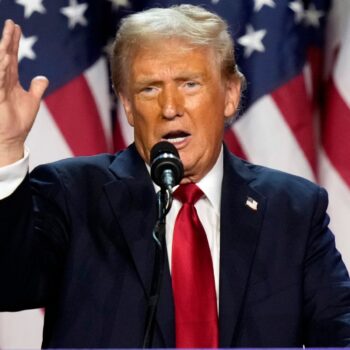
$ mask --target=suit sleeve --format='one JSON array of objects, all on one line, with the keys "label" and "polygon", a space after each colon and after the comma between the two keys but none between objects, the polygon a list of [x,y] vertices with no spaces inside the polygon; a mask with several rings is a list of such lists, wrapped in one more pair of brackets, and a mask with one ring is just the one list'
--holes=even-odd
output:
[{"label": "suit sleeve", "polygon": [[55,169],[44,166],[34,171],[33,175],[27,175],[18,188],[8,197],[0,201],[0,277],[1,281],[0,296],[0,311],[14,311],[31,308],[44,307],[54,297],[57,292],[64,265],[65,248],[68,241],[68,222],[65,210],[65,199],[59,175]]},{"label": "suit sleeve", "polygon": [[350,284],[348,274],[340,255],[335,246],[334,236],[328,228],[329,220],[326,210],[328,202],[328,198],[326,193],[323,189],[319,189],[317,202],[312,220],[310,235],[308,241],[308,248],[306,252],[304,267],[304,311],[306,322],[304,329],[306,342],[306,346],[313,347],[341,347],[350,346]]}]

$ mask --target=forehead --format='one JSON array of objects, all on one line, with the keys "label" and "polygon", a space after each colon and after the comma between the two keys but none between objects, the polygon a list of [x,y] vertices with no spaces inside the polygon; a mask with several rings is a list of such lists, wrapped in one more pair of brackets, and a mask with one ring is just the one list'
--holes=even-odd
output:
[{"label": "forehead", "polygon": [[182,72],[195,73],[205,75],[220,75],[221,71],[213,48],[209,47],[194,46],[183,40],[179,39],[174,39],[164,40],[159,41],[140,46],[134,49],[129,62],[129,69],[133,80],[145,76],[152,75],[178,74]]}]

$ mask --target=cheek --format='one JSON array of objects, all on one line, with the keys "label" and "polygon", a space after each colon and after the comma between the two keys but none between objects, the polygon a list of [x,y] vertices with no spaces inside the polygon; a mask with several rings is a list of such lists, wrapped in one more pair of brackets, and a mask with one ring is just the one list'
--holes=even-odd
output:
[{"label": "cheek", "polygon": [[142,130],[151,128],[151,127],[155,120],[154,113],[154,108],[148,104],[143,103],[139,103],[136,101],[134,108],[134,126],[139,129],[142,133]]},{"label": "cheek", "polygon": [[153,144],[153,138],[154,140],[153,134],[154,134],[152,125],[144,119],[140,118],[138,122],[135,123],[134,130],[135,138],[136,138],[143,143],[145,147],[148,147]]},{"label": "cheek", "polygon": [[224,128],[225,119],[224,114],[224,108],[223,104],[217,103],[212,102],[212,103],[206,106],[202,106],[201,117],[197,119],[199,119],[199,127],[203,129],[203,131],[206,135],[214,137],[222,133]]},{"label": "cheek", "polygon": [[159,116],[161,112],[161,106],[160,108],[159,98],[155,97],[150,98],[148,99],[140,97],[139,97],[135,99],[134,109],[136,113],[144,118],[144,119],[149,120],[153,120],[157,119],[157,116]]},{"label": "cheek", "polygon": [[134,118],[134,129],[135,139],[142,143],[144,147],[149,148],[153,146],[157,141],[160,136],[156,134],[159,129],[157,121],[157,117],[152,113],[153,109],[147,110],[146,107],[143,111],[138,111]]}]

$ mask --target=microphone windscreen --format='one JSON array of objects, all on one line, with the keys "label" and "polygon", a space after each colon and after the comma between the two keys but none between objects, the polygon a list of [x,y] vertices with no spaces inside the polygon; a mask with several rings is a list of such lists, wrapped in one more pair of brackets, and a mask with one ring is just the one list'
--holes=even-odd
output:
[{"label": "microphone windscreen", "polygon": [[150,162],[152,163],[155,158],[156,158],[161,154],[165,153],[169,153],[174,155],[179,158],[179,154],[175,146],[169,142],[165,141],[161,141],[161,142],[156,143],[152,148],[150,152]]},{"label": "microphone windscreen", "polygon": [[[161,187],[168,186],[171,182],[171,186],[174,186],[180,182],[183,176],[184,171],[182,163],[180,159],[179,154],[175,146],[170,143],[165,141],[161,141],[153,146],[150,152],[151,171],[151,175],[152,179],[155,183]],[[166,183],[164,183],[164,172],[170,173],[170,177],[167,177]]]}]

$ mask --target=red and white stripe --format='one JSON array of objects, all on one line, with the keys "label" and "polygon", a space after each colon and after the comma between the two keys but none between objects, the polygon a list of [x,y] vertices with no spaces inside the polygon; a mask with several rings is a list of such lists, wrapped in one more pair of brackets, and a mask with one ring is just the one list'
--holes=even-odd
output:
[{"label": "red and white stripe", "polygon": [[106,60],[101,58],[83,74],[49,95],[42,104],[33,128],[28,138],[27,143],[31,151],[31,167],[47,162],[72,156],[87,155],[113,151],[113,140],[111,120],[110,116],[111,102],[108,86],[109,82],[107,64]]},{"label": "red and white stripe", "polygon": [[[233,125],[232,130],[235,134],[241,148],[247,159],[254,163],[267,166],[298,175],[303,176],[311,180],[315,179],[313,168],[315,160],[315,150],[313,147],[314,133],[313,128],[313,120],[311,112],[311,101],[305,100],[305,104],[301,106],[303,102],[298,99],[298,95],[305,91],[305,83],[302,75],[283,87],[277,90],[272,95],[267,95],[259,99],[255,104],[251,106],[238,122]],[[298,132],[293,132],[291,125],[297,127]],[[300,109],[307,111],[307,114],[300,114]]]},{"label": "red and white stripe", "polygon": [[327,188],[330,198],[329,212],[331,216],[331,226],[336,236],[337,247],[341,251],[344,260],[350,270],[350,233],[349,229],[350,207],[350,68],[349,64],[350,60],[350,2],[337,0],[334,5],[330,15],[327,44],[327,70],[326,74],[327,86],[325,93],[325,107],[323,111],[322,133],[321,137],[322,145],[319,158],[319,173],[320,183]]}]

